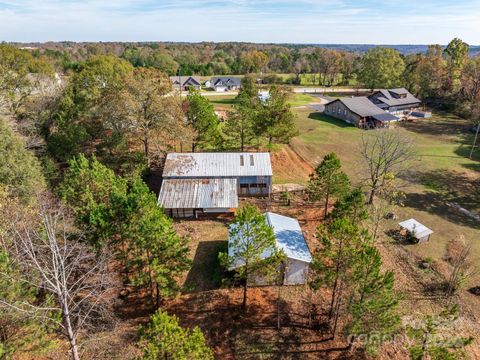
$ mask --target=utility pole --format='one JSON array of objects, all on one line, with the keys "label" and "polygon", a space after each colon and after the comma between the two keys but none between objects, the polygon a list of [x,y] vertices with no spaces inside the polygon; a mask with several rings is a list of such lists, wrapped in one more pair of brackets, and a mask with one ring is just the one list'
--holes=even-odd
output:
[{"label": "utility pole", "polygon": [[472,159],[473,153],[476,146],[477,141],[480,130],[480,120],[479,120],[476,125],[476,128],[475,135],[471,150],[469,155],[469,159]]}]

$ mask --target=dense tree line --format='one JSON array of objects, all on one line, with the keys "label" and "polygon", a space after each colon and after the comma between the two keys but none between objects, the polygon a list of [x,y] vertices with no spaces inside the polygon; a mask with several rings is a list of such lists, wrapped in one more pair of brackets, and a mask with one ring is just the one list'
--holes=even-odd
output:
[{"label": "dense tree line", "polygon": [[[121,264],[123,283],[148,294],[153,307],[160,308],[163,300],[179,292],[177,279],[189,266],[187,239],[179,236],[144,181],[145,171],[162,164],[165,153],[174,149],[203,150],[244,150],[252,147],[272,149],[277,143],[288,143],[297,133],[294,115],[288,103],[289,89],[276,85],[270,85],[268,99],[259,99],[255,73],[291,72],[293,82],[299,83],[303,74],[311,74],[314,83],[324,85],[348,84],[354,80],[369,88],[405,86],[422,98],[447,100],[460,113],[479,123],[480,59],[468,57],[468,45],[455,38],[445,49],[432,45],[425,54],[402,55],[391,49],[375,48],[362,55],[321,48],[256,47],[246,44],[204,44],[192,47],[181,45],[107,46],[37,51],[23,50],[0,44],[0,228],[0,323],[3,331],[0,343],[0,356],[9,356],[29,344],[28,352],[55,346],[50,340],[54,332],[69,343],[71,356],[78,360],[82,337],[109,328],[111,308],[103,295],[113,287],[109,275],[112,264]],[[394,181],[415,154],[407,139],[381,131],[364,137],[359,150],[367,170],[364,188],[352,188],[336,154],[328,154],[311,175],[308,187],[309,200],[322,202],[325,222],[318,229],[317,237],[321,243],[316,253],[310,286],[313,292],[323,288],[331,292],[328,320],[332,336],[336,337],[339,321],[347,324],[346,331],[354,339],[360,334],[394,332],[398,324],[392,272],[381,272],[381,259],[375,243],[381,222],[390,206],[400,197]],[[212,356],[200,331],[182,329],[174,318],[158,311],[144,329],[140,344],[146,358],[182,352],[185,358],[208,358]],[[220,123],[210,102],[197,91],[191,90],[185,98],[174,95],[168,74],[190,74],[247,73],[226,123]],[[258,272],[268,276],[275,274],[282,256],[277,253],[273,262],[264,262],[259,255],[273,243],[271,230],[255,208],[246,208],[239,211],[235,222],[237,231],[249,231],[250,241],[236,256],[246,264],[236,277],[244,283],[244,308],[247,304],[248,278]],[[453,269],[448,294],[454,293],[467,270],[461,251],[452,265]],[[69,75],[65,81],[59,82],[55,72]],[[237,259],[224,259],[227,264]]]},{"label": "dense tree line", "polygon": [[[53,76],[53,68],[49,61],[3,44],[0,48],[1,79],[0,98],[2,102],[0,125],[0,152],[3,158],[0,168],[0,305],[2,336],[0,342],[0,357],[9,357],[21,350],[38,354],[58,345],[55,334],[69,343],[69,356],[79,360],[84,340],[114,325],[115,319],[111,299],[120,288],[114,283],[112,265],[121,263],[123,283],[137,291],[146,290],[150,296],[152,307],[159,308],[164,299],[173,295],[180,289],[176,278],[190,267],[186,239],[177,235],[171,221],[157,204],[156,196],[143,181],[142,172],[171,145],[167,144],[181,132],[186,136],[189,124],[184,123],[182,101],[170,95],[172,85],[165,73],[153,68],[134,67],[127,61],[114,56],[100,55],[91,57],[76,68],[66,84],[59,84]],[[194,340],[198,349],[204,340],[196,329],[192,335],[184,339],[185,343]],[[203,345],[202,353],[211,354],[210,350]]]}]

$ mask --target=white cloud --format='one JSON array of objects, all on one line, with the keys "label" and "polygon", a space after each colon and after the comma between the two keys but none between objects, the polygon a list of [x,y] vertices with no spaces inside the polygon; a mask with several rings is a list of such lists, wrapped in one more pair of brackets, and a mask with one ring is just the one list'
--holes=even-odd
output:
[{"label": "white cloud", "polygon": [[369,1],[360,2],[349,0],[266,0],[262,1],[244,0],[165,0],[161,1],[147,0],[119,0],[115,1],[75,0],[0,0],[0,41],[37,41],[60,40],[89,41],[239,41],[317,43],[375,43],[392,44],[445,43],[457,35],[468,42],[477,43],[480,32],[480,0],[466,1],[456,4],[430,0],[424,1],[405,0],[401,2]]}]

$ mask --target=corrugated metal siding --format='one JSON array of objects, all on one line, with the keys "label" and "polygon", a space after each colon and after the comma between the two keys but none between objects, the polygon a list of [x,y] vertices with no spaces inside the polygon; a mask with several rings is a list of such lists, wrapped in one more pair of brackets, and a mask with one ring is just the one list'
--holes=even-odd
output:
[{"label": "corrugated metal siding", "polygon": [[238,208],[237,185],[237,179],[163,179],[162,186],[159,194],[158,203],[166,209],[178,209],[182,208],[186,209],[205,208]]},{"label": "corrugated metal siding", "polygon": [[163,178],[211,177],[232,177],[255,176],[272,176],[272,169],[269,153],[168,153],[163,172]]}]

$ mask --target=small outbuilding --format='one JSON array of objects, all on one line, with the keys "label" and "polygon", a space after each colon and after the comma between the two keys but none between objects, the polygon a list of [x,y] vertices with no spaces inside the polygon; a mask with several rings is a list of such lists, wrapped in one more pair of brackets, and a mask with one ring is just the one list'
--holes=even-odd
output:
[{"label": "small outbuilding", "polygon": [[[273,230],[275,236],[277,249],[281,250],[285,253],[286,259],[284,266],[283,285],[302,285],[307,283],[309,266],[312,261],[312,257],[301,229],[300,225],[296,219],[274,213],[268,212],[265,215],[267,223]],[[235,248],[233,248],[234,239],[229,239],[228,253],[231,257],[235,252]],[[267,258],[271,255],[272,251],[266,251],[262,254],[262,258]],[[261,279],[255,279],[256,285],[265,284]],[[233,266],[233,269],[238,268],[244,264],[238,263]]]},{"label": "small outbuilding", "polygon": [[416,239],[418,243],[423,243],[429,241],[431,235],[433,231],[413,218],[412,218],[399,223],[401,230],[405,235],[409,235]]}]

